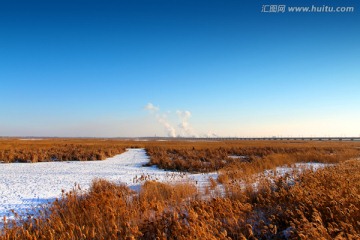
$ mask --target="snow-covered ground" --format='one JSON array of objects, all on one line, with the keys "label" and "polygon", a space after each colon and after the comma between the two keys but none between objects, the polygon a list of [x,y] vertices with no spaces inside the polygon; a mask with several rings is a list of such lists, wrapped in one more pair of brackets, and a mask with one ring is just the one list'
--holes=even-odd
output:
[{"label": "snow-covered ground", "polygon": [[0,164],[0,216],[7,215],[11,217],[11,208],[20,213],[31,212],[38,205],[50,202],[61,196],[61,190],[70,191],[78,183],[83,190],[88,189],[93,179],[100,178],[109,180],[118,183],[124,183],[134,189],[138,189],[141,183],[147,180],[153,180],[171,182],[192,182],[201,188],[207,185],[209,177],[217,179],[217,173],[199,174],[194,174],[174,172],[161,170],[156,167],[144,167],[142,166],[150,161],[144,149],[129,149],[124,153],[102,161],[94,161],[80,162],[76,161],[62,162],[28,163],[18,163]]},{"label": "snow-covered ground", "polygon": [[334,166],[334,164],[322,163],[316,163],[310,162],[308,163],[296,163],[292,166],[290,167],[288,166],[278,167],[274,170],[265,170],[263,174],[265,178],[266,177],[279,176],[284,176],[287,174],[291,174],[295,172],[297,173],[301,173],[306,170],[313,170],[315,171],[322,168],[329,166]]},{"label": "snow-covered ground", "polygon": [[[140,185],[147,180],[154,180],[171,183],[184,182],[194,183],[202,191],[210,185],[209,178],[217,179],[219,173],[194,174],[160,170],[156,166],[150,167],[142,166],[150,161],[144,149],[129,149],[124,153],[102,161],[93,161],[81,162],[77,161],[61,162],[29,163],[7,163],[0,164],[0,216],[6,215],[11,218],[12,214],[10,210],[13,209],[22,215],[28,212],[33,212],[39,205],[49,203],[61,196],[63,190],[66,192],[72,190],[77,183],[83,190],[87,190],[90,186],[93,179],[100,178],[108,180],[117,183],[124,183],[134,190],[138,190]],[[295,170],[300,171],[311,168],[315,170],[327,165],[312,163],[300,163],[290,167],[279,167],[274,170],[268,170],[256,176],[254,186],[259,184],[258,180],[265,177],[279,176],[283,176],[287,173],[291,173]],[[223,186],[219,185],[216,188],[220,193],[224,191]]]}]

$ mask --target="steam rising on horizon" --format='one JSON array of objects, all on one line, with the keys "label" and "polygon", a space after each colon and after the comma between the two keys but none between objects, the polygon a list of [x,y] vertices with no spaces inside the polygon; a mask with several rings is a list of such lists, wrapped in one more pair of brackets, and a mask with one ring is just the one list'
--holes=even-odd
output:
[{"label": "steam rising on horizon", "polygon": [[178,116],[179,123],[176,128],[168,119],[168,115],[165,113],[161,113],[159,107],[152,104],[153,103],[149,103],[145,106],[145,110],[146,110],[157,119],[158,122],[163,126],[165,131],[166,131],[168,137],[196,137],[198,136],[194,131],[189,122],[189,118],[190,119],[192,115],[190,111],[186,110],[177,110],[176,112],[177,118]]}]

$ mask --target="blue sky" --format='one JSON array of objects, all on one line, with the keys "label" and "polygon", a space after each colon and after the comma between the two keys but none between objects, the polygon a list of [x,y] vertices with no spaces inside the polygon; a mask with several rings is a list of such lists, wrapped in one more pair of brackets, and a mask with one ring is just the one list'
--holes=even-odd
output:
[{"label": "blue sky", "polygon": [[[193,135],[248,136],[360,136],[360,130],[360,67],[360,39],[358,1],[339,0],[333,1],[285,1],[288,6],[328,5],[333,6],[355,6],[355,13],[260,13],[263,4],[285,4],[281,1],[257,0],[246,1],[224,0],[133,0],[105,1],[66,0],[38,1],[2,0],[0,4],[0,136],[92,136],[96,137],[139,136],[164,136],[168,134],[166,123],[175,129],[177,135],[189,134],[178,124],[185,124]],[[176,111],[188,111],[192,114],[185,119],[180,119]],[[149,111],[145,106],[151,102],[157,111]]]}]

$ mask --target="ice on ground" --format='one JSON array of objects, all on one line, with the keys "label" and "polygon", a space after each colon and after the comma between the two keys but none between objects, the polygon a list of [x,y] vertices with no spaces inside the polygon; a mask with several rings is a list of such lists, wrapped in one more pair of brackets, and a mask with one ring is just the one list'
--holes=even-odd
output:
[{"label": "ice on ground", "polygon": [[315,171],[322,168],[329,166],[334,166],[334,164],[322,163],[317,163],[310,162],[306,163],[296,163],[293,165],[289,167],[284,167],[286,166],[280,167],[276,167],[275,170],[265,170],[264,172],[264,176],[266,177],[275,176],[282,177],[286,175],[286,174],[290,174],[296,171],[299,173],[303,172],[305,170],[311,170]]},{"label": "ice on ground", "polygon": [[[102,161],[88,161],[84,162],[80,161],[32,163],[4,163],[0,164],[0,217],[5,215],[12,217],[11,209],[13,209],[22,215],[29,211],[30,213],[41,204],[45,204],[53,201],[57,198],[61,197],[62,189],[66,192],[72,190],[76,184],[80,185],[81,189],[85,190],[89,189],[92,181],[97,178],[105,179],[117,183],[121,183],[125,184],[134,190],[138,190],[141,184],[148,180],[153,180],[172,183],[185,182],[194,183],[201,191],[210,185],[209,178],[217,179],[218,173],[194,174],[179,172],[160,170],[156,166],[148,167],[143,166],[150,160],[144,149],[129,149],[124,153]],[[266,170],[257,177],[283,176],[287,173],[291,173],[295,169],[307,169],[311,168],[315,170],[327,165],[314,163],[299,163],[291,167],[279,167],[274,170]],[[219,192],[223,192],[222,186],[218,185]],[[259,182],[255,182],[255,187],[258,183]]]},{"label": "ice on ground", "polygon": [[[261,183],[260,180],[262,179],[266,179],[273,183],[275,178],[283,177],[287,177],[286,180],[288,184],[292,185],[294,182],[295,178],[305,171],[308,170],[316,171],[323,168],[331,166],[333,166],[336,164],[320,163],[309,162],[307,163],[296,163],[290,166],[284,166],[276,167],[275,169],[265,170],[264,172],[255,175],[255,179],[253,183],[251,184],[254,189],[258,189]],[[242,184],[242,187],[246,188],[246,184]]]},{"label": "ice on ground", "polygon": [[234,159],[247,159],[248,157],[247,156],[237,155],[230,155],[227,157]]},{"label": "ice on ground", "polygon": [[61,197],[61,190],[68,191],[73,189],[75,184],[79,184],[82,190],[88,190],[93,179],[99,178],[108,180],[117,183],[123,183],[134,189],[138,189],[141,183],[147,180],[154,180],[173,183],[180,182],[193,182],[200,188],[207,186],[209,177],[217,180],[218,173],[199,174],[195,174],[167,171],[159,169],[155,166],[149,167],[142,166],[150,161],[144,149],[129,149],[124,153],[102,161],[81,161],[30,163],[18,163],[0,164],[0,216],[6,215],[11,217],[11,209],[23,214],[32,210],[40,204],[45,204],[53,201],[57,198]]}]

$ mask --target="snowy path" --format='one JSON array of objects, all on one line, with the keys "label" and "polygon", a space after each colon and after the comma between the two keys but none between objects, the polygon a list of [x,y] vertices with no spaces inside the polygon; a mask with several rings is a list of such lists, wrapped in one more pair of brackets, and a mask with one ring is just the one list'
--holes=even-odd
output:
[{"label": "snowy path", "polygon": [[146,180],[153,180],[174,182],[183,181],[192,181],[201,186],[208,184],[208,177],[217,178],[217,173],[203,174],[186,174],[161,170],[155,167],[142,167],[146,163],[150,161],[144,149],[129,149],[124,153],[102,161],[73,162],[20,163],[0,164],[0,216],[9,215],[11,208],[21,213],[32,209],[38,205],[52,201],[61,196],[61,190],[69,191],[74,187],[75,183],[79,184],[83,190],[88,189],[93,179],[98,178],[103,178],[118,183],[124,183],[135,189],[140,185],[141,181],[137,180],[141,175],[147,176]]},{"label": "snowy path", "polygon": [[[31,212],[38,205],[50,202],[61,196],[61,190],[69,191],[73,189],[75,184],[79,184],[82,190],[86,190],[89,188],[93,179],[98,178],[106,179],[116,183],[123,183],[136,190],[139,189],[140,184],[147,180],[154,180],[173,183],[180,182],[192,182],[196,184],[200,190],[204,190],[204,187],[209,185],[209,177],[217,179],[218,173],[196,174],[184,173],[160,170],[156,167],[144,167],[142,166],[150,161],[144,149],[129,149],[124,153],[102,161],[94,161],[80,162],[76,161],[64,162],[24,163],[20,163],[0,164],[0,218],[5,215],[12,216],[10,210],[13,209],[19,213]],[[300,163],[292,167],[279,167],[274,170],[267,170],[261,174],[257,174],[257,179],[270,177],[275,175],[280,176],[290,173],[295,169],[301,170],[311,168],[315,170],[327,166],[323,164],[305,163]],[[219,184],[217,187],[222,192],[223,190]]]}]

